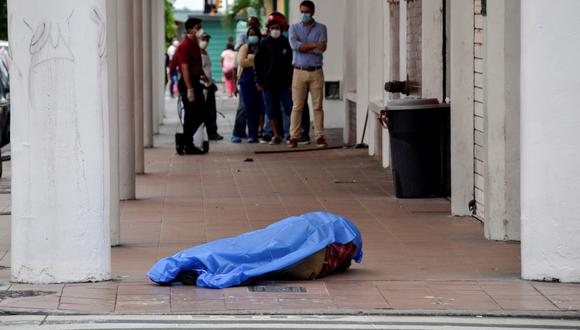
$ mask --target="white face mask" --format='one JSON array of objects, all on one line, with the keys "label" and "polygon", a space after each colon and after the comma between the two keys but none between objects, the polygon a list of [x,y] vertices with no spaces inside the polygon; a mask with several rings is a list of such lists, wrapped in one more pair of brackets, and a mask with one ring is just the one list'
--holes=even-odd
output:
[{"label": "white face mask", "polygon": [[201,28],[196,32],[195,36],[196,34],[196,38],[202,38],[200,37],[204,34],[204,30],[205,29]]},{"label": "white face mask", "polygon": [[202,40],[204,41],[200,41],[199,44],[200,48],[202,49],[206,49],[208,45],[208,41]]},{"label": "white face mask", "polygon": [[281,35],[281,30],[275,29],[274,29],[270,31],[270,35],[271,37],[276,39],[280,37]]}]

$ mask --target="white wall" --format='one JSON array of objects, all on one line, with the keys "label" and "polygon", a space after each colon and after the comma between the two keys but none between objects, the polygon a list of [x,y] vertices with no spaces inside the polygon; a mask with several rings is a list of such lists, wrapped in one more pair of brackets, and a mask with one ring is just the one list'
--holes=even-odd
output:
[{"label": "white wall", "polygon": [[485,151],[485,165],[481,170],[485,179],[484,187],[485,201],[484,225],[486,238],[494,240],[520,240],[520,204],[519,200],[520,190],[519,178],[520,164],[519,156],[520,150],[519,142],[520,100],[520,1],[489,0],[487,4],[487,21],[485,32],[485,51],[484,58],[486,63],[482,81],[484,85],[484,97],[483,104],[485,116],[485,125],[482,143]]},{"label": "white wall", "polygon": [[[345,17],[344,7],[346,0],[315,0],[316,8],[315,19],[327,26],[328,38],[328,48],[324,55],[324,72],[326,81],[342,81],[343,75],[343,47],[344,39],[343,34]],[[325,122],[325,128],[343,128],[345,124],[344,111],[344,92],[343,95],[343,100],[324,100]],[[299,22],[300,18],[299,5],[302,0],[291,0],[289,20],[291,24]]]},{"label": "white wall", "polygon": [[531,280],[558,279],[563,282],[580,282],[580,276],[580,163],[580,116],[578,98],[580,87],[580,21],[577,16],[580,11],[580,2],[573,0],[560,0],[556,6],[553,2],[538,0],[522,0],[521,103],[521,149],[522,261],[522,277]]},{"label": "white wall", "polygon": [[468,205],[473,198],[474,182],[473,145],[474,141],[473,132],[474,128],[473,113],[474,52],[473,43],[474,12],[473,1],[450,1],[451,25],[450,41],[451,85],[451,185],[451,198],[452,214],[457,215],[471,215]]},{"label": "white wall", "polygon": [[109,228],[110,168],[108,130],[109,119],[107,98],[106,9],[104,0],[77,1],[73,0],[10,0],[7,4],[11,20],[9,28],[13,61],[11,66],[12,138],[12,230],[11,266],[12,278],[15,282],[48,283],[94,281],[111,279]]}]

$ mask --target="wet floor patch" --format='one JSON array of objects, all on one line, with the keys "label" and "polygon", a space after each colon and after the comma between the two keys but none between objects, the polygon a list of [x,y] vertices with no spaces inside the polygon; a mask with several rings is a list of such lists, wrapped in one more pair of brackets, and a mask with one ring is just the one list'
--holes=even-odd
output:
[{"label": "wet floor patch", "polygon": [[56,292],[45,291],[25,290],[20,290],[18,291],[0,291],[0,300],[8,299],[21,298],[35,297],[40,296],[44,296],[49,295],[56,294]]}]

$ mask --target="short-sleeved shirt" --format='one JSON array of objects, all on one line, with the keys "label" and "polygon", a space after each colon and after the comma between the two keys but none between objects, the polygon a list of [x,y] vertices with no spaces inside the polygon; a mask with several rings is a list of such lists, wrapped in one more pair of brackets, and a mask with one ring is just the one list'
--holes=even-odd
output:
[{"label": "short-sleeved shirt", "polygon": [[202,62],[202,55],[201,50],[199,46],[196,41],[186,37],[178,47],[176,53],[178,66],[181,71],[181,65],[185,63],[188,65],[190,76],[203,76],[204,74]]},{"label": "short-sleeved shirt", "polygon": [[289,36],[290,45],[293,50],[293,65],[303,67],[321,67],[323,64],[323,51],[319,49],[315,49],[310,52],[301,52],[299,49],[303,43],[320,43],[322,42],[327,43],[327,29],[325,25],[315,21],[314,24],[308,27],[303,23],[294,24],[290,27]]}]

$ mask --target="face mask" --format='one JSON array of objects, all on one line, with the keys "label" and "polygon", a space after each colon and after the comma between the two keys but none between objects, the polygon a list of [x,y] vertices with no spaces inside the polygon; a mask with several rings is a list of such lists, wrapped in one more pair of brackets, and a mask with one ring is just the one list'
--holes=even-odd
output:
[{"label": "face mask", "polygon": [[303,23],[307,23],[311,21],[312,19],[312,15],[309,13],[303,13],[302,16],[302,21]]},{"label": "face mask", "polygon": [[197,38],[202,38],[200,37],[204,34],[204,30],[205,29],[201,28],[195,33],[197,34],[195,34]]},{"label": "face mask", "polygon": [[248,39],[248,44],[250,45],[254,45],[258,43],[258,37],[256,36],[249,36]]},{"label": "face mask", "polygon": [[208,45],[208,41],[201,41],[200,40],[199,45],[201,49],[206,49]]},{"label": "face mask", "polygon": [[274,29],[270,31],[270,35],[271,37],[276,39],[280,37],[281,35],[281,31],[277,29]]},{"label": "face mask", "polygon": [[289,33],[286,31],[282,33],[283,36],[287,38],[289,37]]}]

